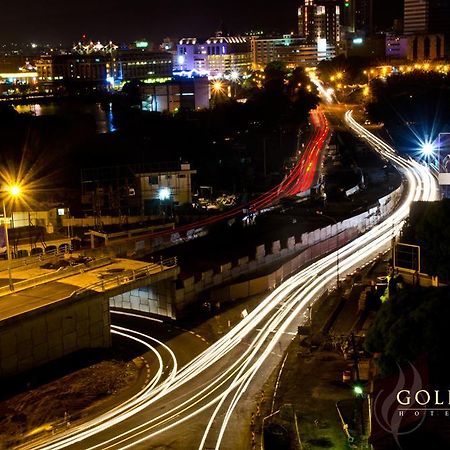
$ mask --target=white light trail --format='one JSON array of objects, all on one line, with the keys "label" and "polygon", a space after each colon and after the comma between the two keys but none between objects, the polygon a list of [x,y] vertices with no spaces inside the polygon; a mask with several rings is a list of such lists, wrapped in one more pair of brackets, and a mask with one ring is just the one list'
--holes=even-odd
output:
[{"label": "white light trail", "polygon": [[[220,448],[229,422],[239,401],[284,334],[312,303],[333,284],[336,277],[336,252],[332,252],[285,281],[267,297],[237,325],[220,339],[178,371],[174,369],[168,378],[110,412],[55,437],[33,448],[54,450],[78,444],[85,449],[126,449],[131,448],[178,426],[215,405],[199,445],[200,450],[206,447]],[[415,200],[433,201],[437,199],[437,182],[428,169],[415,161],[399,156],[394,149],[359,125],[348,111],[345,117],[350,128],[402,171],[407,181],[401,203],[389,217],[363,235],[339,249],[340,273],[344,275],[385,249],[389,244],[394,234],[398,234],[408,214],[411,202]],[[130,330],[117,329],[118,332],[126,332],[135,339],[145,341],[150,336]],[[224,413],[218,421],[220,411]]]}]

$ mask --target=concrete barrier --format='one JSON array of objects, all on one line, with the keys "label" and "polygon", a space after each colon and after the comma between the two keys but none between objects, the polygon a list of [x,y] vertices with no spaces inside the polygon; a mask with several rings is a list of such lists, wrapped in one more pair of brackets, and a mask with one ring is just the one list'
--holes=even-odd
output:
[{"label": "concrete barrier", "polygon": [[281,244],[279,240],[275,240],[277,241],[272,242],[271,247],[271,254],[273,254],[274,255],[279,253],[281,249]]},{"label": "concrete barrier", "polygon": [[[379,200],[377,205],[358,215],[334,224],[302,234],[300,239],[297,243],[294,237],[289,237],[283,250],[278,239],[267,246],[271,253],[266,254],[265,245],[258,245],[255,250],[255,257],[252,261],[249,256],[241,257],[232,269],[232,262],[220,265],[219,273],[212,275],[212,271],[203,274],[195,285],[195,289],[190,286],[177,290],[175,307],[178,313],[182,313],[183,308],[196,300],[207,289],[215,296],[214,301],[231,301],[242,297],[235,297],[243,292],[249,295],[254,295],[273,288],[284,279],[297,271],[300,267],[348,242],[378,223],[393,211],[401,197],[403,192],[403,184],[397,190]],[[280,269],[267,276],[258,279],[230,285],[222,288],[218,286],[246,273],[262,269],[278,261],[284,260],[292,254],[292,259],[284,263]]]},{"label": "concrete barrier", "polygon": [[22,372],[56,359],[80,349],[88,348],[107,347],[111,345],[110,322],[108,299],[106,295],[102,294],[81,299],[68,298],[45,307],[31,310],[19,316],[3,319],[0,323],[0,378],[11,377]]}]

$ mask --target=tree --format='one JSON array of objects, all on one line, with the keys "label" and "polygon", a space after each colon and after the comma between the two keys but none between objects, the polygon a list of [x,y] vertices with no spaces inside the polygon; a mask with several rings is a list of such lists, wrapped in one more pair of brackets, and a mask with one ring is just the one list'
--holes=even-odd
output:
[{"label": "tree", "polygon": [[407,288],[396,293],[389,302],[383,304],[377,314],[374,322],[368,332],[365,344],[366,349],[372,353],[381,353],[378,363],[384,375],[394,373],[398,370],[397,364],[401,365],[415,360],[423,354],[427,355],[431,374],[436,382],[447,382],[450,375],[450,338],[448,330],[448,317],[450,317],[450,287],[442,288]]},{"label": "tree", "polygon": [[297,67],[290,73],[288,85],[289,95],[293,98],[300,90],[304,91],[306,87],[310,82],[310,80],[303,68]]},{"label": "tree", "polygon": [[[441,73],[418,71],[414,71],[410,73],[393,75],[384,80],[375,79],[371,83],[371,96],[373,100],[366,108],[372,121],[383,122],[390,128],[398,126],[403,128],[406,124],[413,129],[414,133],[410,133],[411,139],[414,135],[423,136],[425,132],[431,134],[432,128],[440,128],[442,124],[447,124],[450,119],[450,76]],[[409,145],[415,145],[413,139]]]},{"label": "tree", "polygon": [[363,83],[367,81],[363,72],[371,63],[371,59],[357,56],[345,57],[344,55],[340,55],[330,60],[323,60],[318,64],[317,69],[324,80],[328,80],[338,72],[345,73],[345,84],[356,84]]},{"label": "tree", "polygon": [[434,276],[438,276],[443,280],[447,282],[450,278],[450,203],[450,199],[445,199],[439,202],[418,202],[413,205],[411,209],[410,215],[402,232],[402,241],[410,244],[419,245],[421,249],[422,271]]},{"label": "tree", "polygon": [[285,78],[287,74],[286,66],[283,62],[277,61],[273,61],[267,65],[264,71],[265,78],[264,83],[264,90],[268,92],[277,93],[284,92],[285,88]]},{"label": "tree", "polygon": [[136,104],[140,104],[141,102],[141,94],[140,90],[141,86],[141,82],[140,81],[132,80],[133,81],[129,81],[122,87],[122,92],[126,97],[129,102],[134,105]]}]

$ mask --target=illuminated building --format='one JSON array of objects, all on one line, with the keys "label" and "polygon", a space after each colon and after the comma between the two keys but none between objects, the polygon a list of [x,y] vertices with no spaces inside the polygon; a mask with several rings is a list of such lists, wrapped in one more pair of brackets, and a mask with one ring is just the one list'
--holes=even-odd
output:
[{"label": "illuminated building", "polygon": [[170,80],[172,76],[173,64],[171,53],[161,52],[138,51],[128,50],[124,50],[115,52],[112,64],[115,73],[113,78],[119,82],[133,80],[147,80],[151,82],[153,80],[161,81]]},{"label": "illuminated building", "polygon": [[106,215],[121,215],[158,214],[161,210],[161,202],[172,205],[179,205],[192,202],[192,185],[191,178],[197,171],[192,170],[189,163],[175,163],[156,163],[132,164],[116,166],[108,166],[82,169],[81,176],[82,196],[81,200],[84,211],[95,216]]},{"label": "illuminated building", "polygon": [[86,45],[79,43],[73,48],[73,53],[64,55],[45,55],[36,61],[37,78],[39,83],[50,89],[56,86],[62,86],[67,84],[103,87],[109,87],[122,82],[133,80],[140,80],[148,82],[159,82],[171,80],[173,64],[171,54],[163,52],[154,52],[143,49],[129,50],[119,50],[117,46],[111,43],[105,46],[99,43],[95,44],[91,43]]},{"label": "illuminated building", "polygon": [[213,77],[222,75],[236,71],[242,74],[251,68],[251,58],[250,39],[247,37],[235,36],[222,36],[219,34],[204,41],[196,38],[185,38],[180,40],[177,46],[177,53],[175,66],[175,70],[181,72],[190,72],[195,71],[201,74],[207,74]]},{"label": "illuminated building", "polygon": [[298,34],[305,39],[307,43],[316,43],[320,40],[326,40],[327,44],[334,45],[338,45],[340,41],[340,8],[336,1],[318,0],[305,0],[304,5],[300,6],[298,10]]},{"label": "illuminated building", "polygon": [[407,37],[386,33],[386,57],[390,59],[406,59],[407,55],[408,47],[408,41]]},{"label": "illuminated building", "polygon": [[324,59],[332,59],[335,55],[335,47],[326,43],[325,40],[320,40],[316,43],[307,43],[305,39],[289,35],[285,35],[281,37],[272,38],[256,37],[252,39],[252,61],[254,69],[262,69],[269,63],[275,61],[281,61],[291,67],[302,66],[314,66]]},{"label": "illuminated building", "polygon": [[192,176],[198,172],[192,170],[189,163],[182,163],[177,167],[164,171],[160,170],[141,173],[136,173],[136,178],[138,185],[137,193],[140,197],[142,210],[144,214],[156,214],[161,211],[161,204],[164,203],[172,205],[179,205],[192,203],[192,184],[191,180]]},{"label": "illuminated building", "polygon": [[409,44],[408,59],[412,60],[433,59],[442,59],[445,55],[449,57],[450,49],[449,41],[450,39],[450,0],[405,0],[404,7],[404,34],[408,36]]},{"label": "illuminated building", "polygon": [[428,21],[429,17],[428,0],[405,0],[404,5],[404,32],[406,35],[411,34],[428,33]]},{"label": "illuminated building", "polygon": [[370,36],[373,32],[373,0],[343,0],[341,3],[341,22],[346,32],[351,34],[356,33],[363,36]]},{"label": "illuminated building", "polygon": [[170,112],[172,113],[182,109],[196,110],[209,108],[210,90],[210,83],[207,77],[196,77],[192,78],[179,78],[160,84],[147,84],[141,87],[142,103],[142,109],[147,111]]},{"label": "illuminated building", "polygon": [[11,94],[16,93],[20,86],[37,87],[37,74],[36,69],[33,64],[31,64],[27,58],[23,56],[11,55],[5,56],[0,56],[0,94],[6,93]]},{"label": "illuminated building", "polygon": [[72,54],[68,55],[45,55],[36,61],[37,80],[41,85],[50,89],[54,87],[61,86],[69,82],[80,85],[101,86],[106,84],[107,72],[107,58],[103,55],[97,55],[91,54],[79,55]]}]

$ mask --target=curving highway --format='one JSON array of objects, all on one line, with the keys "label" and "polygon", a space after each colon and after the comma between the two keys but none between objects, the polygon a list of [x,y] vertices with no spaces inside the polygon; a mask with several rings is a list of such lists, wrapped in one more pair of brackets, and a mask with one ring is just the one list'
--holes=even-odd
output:
[{"label": "curving highway", "polygon": [[222,213],[188,224],[179,226],[174,229],[139,235],[139,237],[127,238],[125,242],[134,242],[150,237],[155,243],[156,247],[164,241],[178,242],[184,238],[188,239],[200,232],[203,228],[238,216],[242,216],[246,210],[252,213],[256,213],[275,205],[283,198],[294,196],[311,188],[313,184],[320,159],[320,153],[330,133],[329,124],[322,110],[318,108],[310,112],[310,121],[313,126],[310,138],[306,144],[304,151],[297,149],[298,161],[294,167],[281,183],[244,205],[240,205]]},{"label": "curving highway", "polygon": [[[193,449],[232,449],[249,447],[248,423],[249,419],[248,404],[263,385],[271,369],[279,362],[282,353],[289,343],[307,307],[336,281],[336,253],[333,252],[302,270],[279,286],[236,326],[220,339],[181,368],[169,349],[159,345],[157,352],[166,352],[165,359],[170,359],[170,370],[164,374],[159,370],[140,392],[126,402],[105,414],[62,433],[20,448],[49,449],[75,448],[80,449],[146,449],[150,448]],[[415,161],[399,156],[394,149],[359,125],[348,110],[344,117],[349,127],[384,157],[388,159],[401,170],[405,178],[405,193],[394,214],[339,250],[341,277],[388,247],[394,234],[398,234],[408,214],[411,202],[418,200],[432,201],[437,199],[437,182],[428,169]],[[115,327],[113,331],[124,334],[150,348],[156,343],[145,333]]]}]

